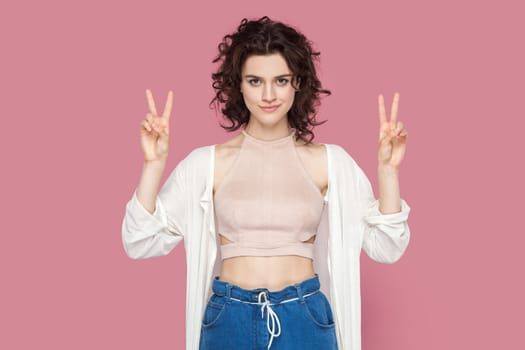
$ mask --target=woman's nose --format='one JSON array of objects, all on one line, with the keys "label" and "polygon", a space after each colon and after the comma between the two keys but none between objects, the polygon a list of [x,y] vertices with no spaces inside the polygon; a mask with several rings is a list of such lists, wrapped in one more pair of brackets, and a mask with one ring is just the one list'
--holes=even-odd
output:
[{"label": "woman's nose", "polygon": [[263,101],[268,102],[274,101],[275,99],[275,92],[274,92],[272,84],[266,84],[263,91],[263,98],[262,96]]}]

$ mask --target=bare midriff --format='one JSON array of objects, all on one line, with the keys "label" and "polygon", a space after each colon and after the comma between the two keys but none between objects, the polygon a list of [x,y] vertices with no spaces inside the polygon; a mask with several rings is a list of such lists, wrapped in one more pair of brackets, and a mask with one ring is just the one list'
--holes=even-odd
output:
[{"label": "bare midriff", "polygon": [[[241,256],[224,259],[222,263],[222,267],[219,279],[236,285],[246,289],[266,288],[271,291],[278,291],[289,285],[297,283],[315,276],[313,264],[313,260],[309,258],[296,255],[285,255],[281,256]],[[221,235],[221,244],[227,244],[230,242]],[[305,242],[312,242],[316,239],[314,236]]]}]

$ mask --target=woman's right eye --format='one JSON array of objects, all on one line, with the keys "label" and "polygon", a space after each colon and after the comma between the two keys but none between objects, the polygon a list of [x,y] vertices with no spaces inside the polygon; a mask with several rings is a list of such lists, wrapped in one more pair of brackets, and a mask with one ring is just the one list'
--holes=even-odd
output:
[{"label": "woman's right eye", "polygon": [[250,84],[256,86],[254,85],[258,85],[259,81],[260,80],[255,78],[253,79],[248,80],[248,81]]}]

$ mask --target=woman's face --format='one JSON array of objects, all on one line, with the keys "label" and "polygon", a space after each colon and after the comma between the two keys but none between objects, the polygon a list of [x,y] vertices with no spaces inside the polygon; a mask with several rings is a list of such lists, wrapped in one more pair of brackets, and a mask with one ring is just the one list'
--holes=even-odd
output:
[{"label": "woman's face", "polygon": [[285,60],[280,53],[265,55],[253,55],[247,58],[242,69],[242,73],[241,90],[245,104],[250,112],[250,123],[256,122],[265,126],[273,126],[280,123],[287,123],[287,114],[293,104],[296,90],[291,84],[293,76]]}]

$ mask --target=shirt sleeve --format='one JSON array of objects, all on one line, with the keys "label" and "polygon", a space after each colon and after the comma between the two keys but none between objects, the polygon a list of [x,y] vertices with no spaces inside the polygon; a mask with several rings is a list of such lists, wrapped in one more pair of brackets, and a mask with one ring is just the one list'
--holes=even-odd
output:
[{"label": "shirt sleeve", "polygon": [[382,214],[379,210],[379,200],[375,198],[370,182],[362,170],[358,169],[358,177],[359,189],[361,196],[361,203],[365,230],[363,240],[363,248],[369,257],[376,261],[383,263],[393,263],[399,260],[404,253],[408,245],[410,238],[410,229],[408,223],[408,219],[410,208],[404,199],[400,199],[401,211],[396,213]]},{"label": "shirt sleeve", "polygon": [[137,197],[137,189],[134,190],[132,197],[126,205],[125,214],[122,224],[122,240],[125,252],[131,259],[141,259],[158,256],[167,255],[184,238],[186,209],[187,193],[188,192],[184,174],[184,165],[181,161],[167,179],[156,197],[155,204],[155,210],[152,215],[141,203]]}]

